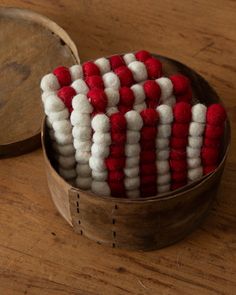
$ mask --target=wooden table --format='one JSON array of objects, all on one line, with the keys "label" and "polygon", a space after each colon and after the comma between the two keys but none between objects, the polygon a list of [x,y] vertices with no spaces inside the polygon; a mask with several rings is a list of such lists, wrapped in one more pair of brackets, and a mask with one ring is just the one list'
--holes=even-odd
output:
[{"label": "wooden table", "polygon": [[235,96],[236,86],[236,3],[230,0],[220,1],[134,1],[96,1],[56,0],[26,1],[0,0],[0,5],[25,7],[46,15],[65,28],[77,45],[82,61],[89,59],[114,53],[127,52],[144,48],[182,61],[202,74],[216,89],[224,101],[232,124],[232,141],[231,150],[222,181],[217,201],[203,224],[182,242],[162,250],[150,252],[135,252],[106,248],[75,234],[70,227],[59,215],[51,200],[46,181],[42,153],[41,149],[26,155],[0,161],[0,295],[29,294],[67,295],[72,294],[85,295],[148,294],[153,295],[166,294],[236,294],[236,131],[236,100]]}]

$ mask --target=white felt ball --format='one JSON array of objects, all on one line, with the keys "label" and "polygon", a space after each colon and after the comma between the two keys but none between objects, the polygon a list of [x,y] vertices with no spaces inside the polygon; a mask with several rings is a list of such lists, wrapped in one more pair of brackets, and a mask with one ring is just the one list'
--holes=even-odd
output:
[{"label": "white felt ball", "polygon": [[195,158],[200,157],[201,149],[199,148],[192,148],[188,146],[186,149],[188,159],[189,158]]},{"label": "white felt ball", "polygon": [[125,178],[124,180],[125,188],[128,190],[133,190],[138,188],[140,184],[140,178],[138,177],[134,177],[130,178]]},{"label": "white felt ball", "polygon": [[205,124],[201,123],[193,122],[191,122],[189,126],[189,134],[194,137],[200,136],[203,135],[205,128]]},{"label": "white felt ball", "polygon": [[199,103],[195,105],[192,108],[192,121],[199,123],[205,123],[206,121],[206,115],[207,107],[204,105]]},{"label": "white felt ball", "polygon": [[94,61],[94,62],[98,67],[102,76],[103,75],[106,73],[107,73],[111,71],[110,63],[109,60],[103,57],[101,58],[100,58]]},{"label": "white felt ball", "polygon": [[80,79],[78,79],[74,81],[71,85],[72,88],[75,88],[73,89],[77,92],[75,93],[82,94],[87,95],[87,94],[89,90],[89,89],[87,85],[84,80]]},{"label": "white felt ball", "polygon": [[81,127],[77,125],[75,125],[72,130],[72,133],[73,137],[82,141],[88,141],[90,138],[91,140],[92,132],[91,128],[87,127]]},{"label": "white felt ball", "polygon": [[164,185],[159,185],[158,188],[158,193],[164,193],[170,191],[170,184],[166,184]]},{"label": "white felt ball", "polygon": [[132,130],[136,130],[136,131],[141,129],[143,125],[143,121],[142,118],[139,113],[133,110],[130,111],[125,114],[125,116],[127,123],[127,129]]},{"label": "white felt ball", "polygon": [[83,151],[87,151],[87,152],[91,151],[91,148],[92,144],[91,140],[83,141],[76,139],[74,139],[73,145],[74,143],[74,148],[77,150]]},{"label": "white felt ball", "polygon": [[70,144],[74,141],[73,140],[72,134],[67,134],[55,132],[54,134],[56,142],[59,144],[64,145],[64,144],[68,145],[66,144]]},{"label": "white felt ball", "polygon": [[134,157],[139,155],[140,153],[140,145],[138,144],[126,144],[125,149],[125,155],[128,157]]},{"label": "white felt ball", "polygon": [[160,149],[164,149],[168,147],[169,145],[169,139],[165,138],[156,138],[156,148],[162,150]]},{"label": "white felt ball", "polygon": [[160,185],[169,184],[171,180],[171,174],[169,173],[165,173],[167,174],[158,175],[157,180],[158,185]]},{"label": "white felt ball", "polygon": [[75,111],[72,111],[70,119],[72,125],[75,126],[73,125],[78,125],[84,127],[86,126],[89,127],[91,126],[91,120],[90,115],[86,113],[82,113],[77,110],[73,110]]},{"label": "white felt ball", "polygon": [[76,150],[75,157],[76,161],[81,164],[86,164],[88,163],[91,156],[91,153],[86,151],[84,151]]},{"label": "white felt ball", "polygon": [[44,105],[47,99],[50,95],[56,94],[56,92],[54,91],[45,91],[47,92],[42,92],[41,94],[41,98]]},{"label": "white felt ball", "polygon": [[72,106],[74,110],[76,110],[81,113],[88,113],[88,114],[93,112],[93,108],[88,99],[86,95],[82,94],[77,94],[79,95],[74,96],[72,100]]},{"label": "white felt ball", "polygon": [[171,124],[161,124],[158,126],[158,130],[157,134],[158,138],[169,138],[171,135]]},{"label": "white felt ball", "polygon": [[147,80],[148,76],[146,68],[144,64],[145,63],[143,63],[139,61],[132,61],[128,66],[128,67],[131,71],[133,75],[134,80],[137,82],[139,82]]},{"label": "white felt ball", "polygon": [[176,101],[176,99],[174,95],[171,95],[171,96],[167,98],[164,102],[165,104],[170,106],[173,107],[175,105]]},{"label": "white felt ball", "polygon": [[170,79],[165,77],[161,77],[161,78],[155,80],[156,82],[160,87],[161,91],[161,95],[160,100],[163,102],[173,94],[173,85]]},{"label": "white felt ball", "polygon": [[69,156],[73,155],[74,157],[75,151],[73,144],[61,145],[59,145],[55,143],[53,143],[53,148],[57,151],[58,151],[59,154],[65,156]]},{"label": "white felt ball", "polygon": [[109,118],[112,114],[119,112],[118,108],[116,107],[108,107],[106,110],[106,114]]},{"label": "white felt ball", "polygon": [[50,73],[50,74],[45,75],[41,80],[40,86],[43,91],[55,91],[59,89],[60,87],[60,85],[58,81],[56,76],[54,74]]},{"label": "white felt ball", "polygon": [[65,179],[71,179],[76,177],[76,170],[74,169],[65,169],[61,167],[59,167],[58,170],[59,174]]},{"label": "white felt ball", "polygon": [[99,171],[92,170],[92,176],[93,180],[99,181],[103,181],[107,180],[108,173],[106,172],[108,171],[97,172]]},{"label": "white felt ball", "polygon": [[124,60],[126,65],[128,65],[132,62],[136,61],[136,58],[134,54],[132,53],[128,53],[123,55],[123,60]]},{"label": "white felt ball", "polygon": [[62,120],[68,119],[69,117],[69,113],[67,108],[64,109],[64,110],[56,112],[51,112],[49,116],[50,117],[50,121],[52,122]]},{"label": "white felt ball", "polygon": [[111,144],[111,137],[110,133],[95,132],[93,135],[92,139],[94,143],[100,144],[108,146]]},{"label": "white felt ball", "polygon": [[139,175],[139,169],[138,162],[136,167],[128,168],[126,168],[124,169],[124,173],[126,177],[135,177]]},{"label": "white felt ball", "polygon": [[[52,129],[53,128],[52,123],[53,123],[50,119],[50,117],[46,117],[46,124],[49,129]],[[54,132],[54,131],[53,130],[53,132]]]},{"label": "white felt ball", "polygon": [[91,188],[92,182],[92,178],[90,177],[84,177],[78,176],[75,181],[76,186],[81,189],[87,190]]},{"label": "white felt ball", "polygon": [[83,79],[83,70],[81,65],[74,65],[69,68],[69,69],[72,81],[74,81],[78,79]]},{"label": "white felt ball", "polygon": [[108,184],[106,183],[108,182],[102,181],[92,181],[92,185],[91,188],[92,192],[98,195],[103,196],[110,196],[111,192]]},{"label": "white felt ball", "polygon": [[89,164],[91,169],[99,172],[104,172],[102,171],[106,170],[106,166],[104,160],[104,159],[92,156],[89,159]]},{"label": "white felt ball", "polygon": [[51,112],[55,112],[62,111],[65,107],[65,106],[61,99],[55,94],[50,94],[52,95],[48,96],[47,100],[45,102],[45,106],[44,106],[46,111],[47,111],[48,115]]},{"label": "white felt ball", "polygon": [[169,156],[169,150],[158,150],[156,156],[157,154],[157,159],[160,160],[168,160]]},{"label": "white felt ball", "polygon": [[198,136],[194,137],[190,136],[188,138],[188,145],[193,148],[201,148],[203,143],[203,137]]},{"label": "white felt ball", "polygon": [[91,123],[92,128],[95,132],[99,132],[104,133],[108,132],[110,128],[110,124],[108,116],[107,116],[104,114],[98,114],[94,116]]},{"label": "white felt ball", "polygon": [[62,120],[58,121],[54,121],[53,124],[52,124],[55,131],[58,132],[66,134],[66,133],[70,133],[72,128],[71,124],[69,120]]},{"label": "white felt ball", "polygon": [[120,97],[119,92],[118,90],[111,88],[105,88],[104,91],[106,93],[107,99],[107,106],[109,107],[113,107],[118,105]]},{"label": "white felt ball", "polygon": [[135,100],[134,105],[143,103],[145,100],[145,94],[144,90],[142,86],[138,84],[134,84],[136,85],[131,86],[131,90],[132,90],[135,97]]},{"label": "white felt ball", "polygon": [[146,103],[144,102],[133,106],[133,109],[139,113],[145,109],[147,108]]},{"label": "white felt ball", "polygon": [[140,132],[136,131],[128,130],[126,134],[126,142],[129,144],[135,144],[139,142],[140,138]]},{"label": "white felt ball", "polygon": [[139,198],[140,196],[140,191],[137,189],[133,190],[130,190],[126,192],[127,197],[129,198],[136,199],[134,198]]},{"label": "white felt ball", "polygon": [[165,174],[168,173],[170,169],[169,162],[168,160],[159,160],[161,161],[157,161],[156,165],[157,169],[157,173],[163,175],[161,174]]},{"label": "white felt ball", "polygon": [[202,177],[203,173],[203,170],[201,166],[191,169],[188,170],[188,178],[190,181],[194,181]]},{"label": "white felt ball", "polygon": [[125,164],[126,168],[133,168],[138,166],[139,162],[139,156],[135,156],[137,157],[130,157],[126,158],[126,160]]},{"label": "white felt ball", "polygon": [[102,77],[104,84],[105,88],[112,88],[118,90],[120,87],[120,81],[118,77],[115,73],[111,72],[107,72],[109,73],[104,74]]},{"label": "white felt ball", "polygon": [[165,104],[161,104],[163,105],[160,105],[156,108],[158,112],[159,116],[159,120],[160,124],[168,124],[172,123],[173,119],[173,115],[172,108],[169,106]]},{"label": "white felt ball", "polygon": [[94,143],[91,148],[91,150],[92,156],[97,157],[104,158],[108,157],[109,153],[109,151],[110,151],[108,146],[106,146],[99,144]]},{"label": "white felt ball", "polygon": [[187,158],[187,163],[189,168],[195,168],[200,166],[201,164],[201,158],[199,157],[195,158]]},{"label": "white felt ball", "polygon": [[70,169],[74,167],[75,163],[76,163],[75,158],[74,156],[63,156],[59,155],[57,160],[58,160],[59,165],[63,168],[66,169]]}]

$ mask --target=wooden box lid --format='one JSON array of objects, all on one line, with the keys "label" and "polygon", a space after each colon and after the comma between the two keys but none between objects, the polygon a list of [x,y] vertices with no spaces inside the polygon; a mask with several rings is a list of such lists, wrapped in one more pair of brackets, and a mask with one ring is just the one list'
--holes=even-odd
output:
[{"label": "wooden box lid", "polygon": [[0,157],[4,157],[22,154],[40,146],[40,131],[43,112],[41,104],[40,91],[39,86],[41,77],[52,69],[60,65],[70,66],[79,62],[78,52],[75,45],[66,32],[54,22],[43,16],[31,11],[14,8],[0,8],[0,80]]}]

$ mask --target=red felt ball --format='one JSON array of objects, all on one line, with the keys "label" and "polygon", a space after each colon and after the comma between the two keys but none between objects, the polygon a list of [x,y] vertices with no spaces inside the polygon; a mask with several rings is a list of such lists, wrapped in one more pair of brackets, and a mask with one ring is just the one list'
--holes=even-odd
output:
[{"label": "red felt ball", "polygon": [[171,185],[171,190],[175,190],[180,188],[186,185],[187,183],[187,181],[181,181],[179,182],[173,182]]},{"label": "red felt ball", "polygon": [[149,108],[151,109],[146,109],[141,112],[140,114],[143,120],[144,125],[149,126],[157,126],[158,118],[159,120],[158,112],[156,110]]},{"label": "red felt ball", "polygon": [[111,130],[111,135],[112,143],[117,144],[124,144],[126,141],[126,133],[124,132],[112,132]]},{"label": "red felt ball", "polygon": [[213,165],[209,166],[204,166],[203,169],[203,174],[206,175],[213,172],[217,167],[217,165]]},{"label": "red felt ball", "polygon": [[208,147],[219,148],[221,143],[220,139],[215,139],[207,138],[208,137],[204,138],[203,146],[204,145],[206,147]]},{"label": "red felt ball", "polygon": [[206,166],[213,165],[217,164],[217,163],[219,159],[219,149],[208,147],[203,147],[201,151],[201,156],[203,165]]},{"label": "red felt ball", "polygon": [[174,170],[171,175],[172,181],[174,182],[178,182],[185,181],[187,178],[187,171],[175,172]]},{"label": "red felt ball", "polygon": [[150,185],[150,184],[146,186],[141,188],[141,197],[145,198],[148,197],[154,196],[157,195],[157,189],[156,185]]},{"label": "red felt ball", "polygon": [[114,145],[114,144],[110,146],[110,157],[115,158],[119,158],[124,156],[125,152],[125,146],[123,145]]},{"label": "red felt ball", "polygon": [[183,94],[176,95],[176,101],[178,102],[182,102],[191,103],[192,101],[193,93],[192,95],[192,90],[190,86],[189,84],[189,86],[185,93]]},{"label": "red felt ball", "polygon": [[125,63],[123,59],[120,55],[114,55],[109,58],[109,59],[111,67],[113,71],[118,68],[125,65]]},{"label": "red felt ball", "polygon": [[142,185],[151,184],[155,184],[156,182],[156,178],[157,178],[156,174],[152,175],[141,175],[140,181],[141,185],[142,187]]},{"label": "red felt ball", "polygon": [[156,154],[154,149],[154,151],[144,151],[146,150],[140,152],[140,162],[143,163],[151,163],[155,162],[156,158]]},{"label": "red felt ball", "polygon": [[97,88],[104,89],[104,86],[103,81],[101,76],[87,76],[85,79],[86,84],[87,84],[90,89]]},{"label": "red felt ball", "polygon": [[144,62],[148,59],[151,58],[151,54],[147,51],[145,50],[141,50],[135,53],[135,55],[136,59],[142,62]]},{"label": "red felt ball", "polygon": [[121,170],[117,170],[119,171],[113,171],[109,172],[108,179],[109,182],[118,181],[118,182],[123,180],[125,176],[123,171]]},{"label": "red felt ball", "polygon": [[62,100],[69,111],[70,112],[72,112],[73,108],[72,110],[72,100],[75,95],[76,95],[76,91],[72,87],[68,86],[65,86],[63,87],[59,90],[58,90],[57,94],[60,99]]},{"label": "red felt ball", "polygon": [[162,76],[162,65],[160,61],[157,59],[152,57],[150,58],[149,58],[144,62],[147,70],[149,80],[150,79],[156,79]]},{"label": "red felt ball", "polygon": [[144,140],[148,140],[155,139],[156,137],[157,131],[157,127],[151,126],[146,126],[142,128],[140,132],[141,137],[142,141]]},{"label": "red felt ball", "polygon": [[94,88],[96,89],[92,89],[88,92],[87,96],[92,105],[93,105],[95,113],[96,112],[105,112],[107,105],[107,97],[105,93],[102,89]]},{"label": "red felt ball", "polygon": [[109,157],[105,159],[106,167],[109,169],[107,170],[113,171],[122,170],[124,168],[125,164],[125,157],[119,158],[115,158]]},{"label": "red felt ball", "polygon": [[191,105],[189,103],[183,102],[179,102],[175,104],[173,108],[174,120],[178,123],[189,123],[191,120],[191,115],[192,117],[191,110]]},{"label": "red felt ball", "polygon": [[189,124],[183,123],[175,123],[175,121],[172,125],[172,135],[173,137],[182,138],[187,137],[189,132]]},{"label": "red felt ball", "polygon": [[205,136],[206,138],[215,139],[219,139],[223,136],[224,132],[224,127],[223,125],[219,126],[215,126],[213,125],[207,124],[205,130]]},{"label": "red felt ball", "polygon": [[126,119],[124,115],[119,113],[115,113],[110,116],[110,120],[111,128],[112,132],[116,133],[117,132],[125,131],[126,129],[127,124]]},{"label": "red felt ball", "polygon": [[118,109],[120,113],[124,115],[124,114],[133,109],[134,108],[120,105],[119,107],[118,105]]},{"label": "red felt ball", "polygon": [[70,72],[68,68],[63,66],[60,66],[55,69],[54,68],[53,74],[56,76],[59,83],[61,87],[65,86],[69,86],[70,85],[72,81],[71,82],[71,77]]},{"label": "red felt ball", "polygon": [[141,149],[144,150],[155,150],[156,146],[156,142],[153,140],[145,140],[141,138],[140,143]]},{"label": "red felt ball", "polygon": [[129,87],[133,85],[134,83],[133,75],[131,71],[128,67],[124,66],[120,66],[122,67],[119,67],[114,70],[115,74],[119,77],[120,83],[121,86],[125,86]]},{"label": "red felt ball", "polygon": [[119,104],[123,106],[130,107],[132,107],[134,103],[135,97],[133,92],[130,88],[125,86],[126,87],[121,87],[119,90],[120,97]]},{"label": "red felt ball", "polygon": [[142,163],[140,165],[140,175],[156,175],[157,171],[155,163],[153,164],[154,163],[150,164]]},{"label": "red felt ball", "polygon": [[170,80],[171,80],[173,85],[174,93],[175,94],[179,95],[180,94],[184,94],[188,91],[190,83],[189,79],[185,76],[180,74],[176,74],[171,76],[170,75]]},{"label": "red felt ball", "polygon": [[176,137],[171,137],[170,140],[170,146],[174,149],[181,149],[186,148],[186,147],[188,143],[188,138],[186,137],[182,138]]},{"label": "red felt ball", "polygon": [[[148,107],[155,107],[158,105],[161,94],[161,90],[159,85],[153,80],[147,80],[143,85],[143,86],[145,92],[146,98],[146,102]],[[151,102],[151,106],[150,104]]]},{"label": "red felt ball", "polygon": [[125,191],[125,187],[123,182],[119,181],[111,181],[113,182],[109,182],[109,186],[111,190],[111,193],[113,197],[118,197],[118,198],[122,197],[122,198],[126,196]]},{"label": "red felt ball", "polygon": [[82,65],[83,71],[85,77],[90,76],[97,76],[101,75],[100,71],[97,65],[94,63],[90,61],[86,62]]},{"label": "red felt ball", "polygon": [[171,149],[170,154],[170,158],[174,160],[182,160],[186,159],[186,149]]},{"label": "red felt ball", "polygon": [[176,160],[170,159],[170,162],[169,160],[171,170],[177,172],[183,172],[187,170],[187,164],[185,160]]},{"label": "red felt ball", "polygon": [[223,106],[219,104],[211,104],[207,109],[206,117],[207,123],[213,125],[217,126],[221,126],[223,124],[227,117],[226,112]]}]

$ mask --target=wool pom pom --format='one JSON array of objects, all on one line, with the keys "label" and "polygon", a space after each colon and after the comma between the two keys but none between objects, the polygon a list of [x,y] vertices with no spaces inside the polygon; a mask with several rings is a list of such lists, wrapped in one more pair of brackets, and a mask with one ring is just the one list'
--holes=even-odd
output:
[{"label": "wool pom pom", "polygon": [[143,62],[150,58],[151,58],[151,54],[147,51],[145,50],[141,50],[135,53],[136,60],[137,59],[139,61]]},{"label": "wool pom pom", "polygon": [[204,105],[200,103],[193,105],[192,108],[192,121],[199,123],[205,123],[206,121],[206,115],[207,107]]},{"label": "wool pom pom", "polygon": [[183,181],[177,182],[173,182],[171,185],[171,190],[173,190],[171,191],[176,190],[186,185],[187,183],[187,181],[185,180]]},{"label": "wool pom pom", "polygon": [[151,164],[141,163],[140,168],[140,174],[143,175],[156,175],[157,171],[155,163],[153,164],[152,162]]},{"label": "wool pom pom", "polygon": [[122,87],[119,89],[120,101],[120,105],[126,106],[128,107],[132,107],[134,103],[135,98],[132,90],[128,87]]},{"label": "wool pom pom", "polygon": [[72,133],[73,137],[82,141],[87,141],[87,140],[91,139],[91,137],[92,133],[91,128],[78,126],[79,125],[75,125],[72,130]]},{"label": "wool pom pom", "polygon": [[217,165],[214,165],[210,166],[204,166],[203,169],[203,173],[204,175],[212,173],[217,167]]},{"label": "wool pom pom", "polygon": [[169,158],[169,150],[161,150],[157,151],[157,152],[156,156],[158,160],[168,160]]},{"label": "wool pom pom", "polygon": [[128,190],[133,190],[138,188],[140,184],[140,178],[138,177],[134,177],[130,178],[125,178],[124,181],[125,188]]},{"label": "wool pom pom", "polygon": [[112,88],[118,90],[120,87],[120,81],[118,77],[115,73],[111,72],[109,72],[107,73],[102,76],[103,80],[103,81],[105,88]]},{"label": "wool pom pom", "polygon": [[109,169],[107,170],[113,171],[120,170],[124,168],[125,164],[125,157],[119,158],[113,158],[109,157],[105,159],[106,167]]},{"label": "wool pom pom", "polygon": [[109,182],[117,181],[120,182],[118,181],[123,181],[123,180],[125,176],[123,171],[122,170],[120,171],[113,171],[109,172],[108,178]]},{"label": "wool pom pom", "polygon": [[133,75],[130,69],[126,66],[122,66],[114,70],[115,74],[119,77],[121,87],[122,86],[126,86],[130,87],[130,86],[135,83],[134,82]]},{"label": "wool pom pom", "polygon": [[201,165],[201,161],[200,157],[196,157],[198,158],[187,158],[187,163],[189,168],[195,168]]},{"label": "wool pom pom", "polygon": [[95,158],[92,154],[92,156],[90,156],[88,160],[89,160],[89,165],[91,169],[98,172],[102,172],[106,171],[106,165],[104,159],[96,157]]},{"label": "wool pom pom", "polygon": [[107,106],[109,107],[113,107],[118,105],[120,97],[119,96],[119,91],[112,88],[105,88],[104,91],[107,97]]},{"label": "wool pom pom", "polygon": [[188,146],[186,149],[188,159],[189,158],[196,158],[200,157],[201,149],[199,148],[193,148]]},{"label": "wool pom pom", "polygon": [[156,166],[158,175],[159,174],[163,174],[167,173],[170,169],[169,162],[168,160],[159,160],[161,161],[157,161]]},{"label": "wool pom pom", "polygon": [[118,111],[122,114],[124,115],[126,113],[131,110],[132,110],[132,107],[128,106],[119,105],[121,106],[118,107]]},{"label": "wool pom pom", "polygon": [[162,65],[160,61],[158,59],[154,58],[150,58],[145,61],[145,65],[147,70],[148,78],[151,79],[156,79],[162,76]]},{"label": "wool pom pom", "polygon": [[65,156],[71,156],[75,154],[75,150],[73,144],[61,145],[55,143],[55,141],[52,145],[54,150],[56,150],[60,155]]},{"label": "wool pom pom", "polygon": [[112,132],[116,133],[117,131],[118,133],[123,131],[126,130],[126,120],[125,116],[119,113],[115,113],[110,116],[110,121]]},{"label": "wool pom pom", "polygon": [[94,62],[99,69],[102,76],[103,75],[106,73],[111,71],[110,63],[108,59],[103,57],[101,58],[100,58],[94,61]]},{"label": "wool pom pom", "polygon": [[73,125],[78,125],[84,127],[86,126],[89,127],[91,126],[91,122],[90,115],[86,113],[82,113],[77,110],[73,110],[75,111],[72,111],[70,119],[72,125],[75,126]]},{"label": "wool pom pom", "polygon": [[75,157],[76,161],[80,164],[86,164],[88,163],[91,156],[91,153],[89,152],[76,150]]},{"label": "wool pom pom", "polygon": [[203,138],[199,136],[200,137],[196,136],[196,137],[189,136],[188,141],[189,146],[192,148],[201,148],[203,143]]},{"label": "wool pom pom", "polygon": [[129,65],[131,62],[136,61],[136,58],[134,54],[132,53],[128,53],[123,55],[123,59],[126,65]]},{"label": "wool pom pom", "polygon": [[75,181],[76,187],[81,188],[79,189],[87,190],[91,188],[92,180],[92,178],[90,177],[84,177],[78,176],[80,177],[77,177]]},{"label": "wool pom pom", "polygon": [[94,193],[101,196],[110,196],[111,194],[111,192],[109,187],[107,183],[108,182],[102,181],[92,181],[91,189],[93,193]]},{"label": "wool pom pom", "polygon": [[98,181],[103,181],[107,180],[108,174],[108,172],[106,170],[101,172],[100,172],[93,170],[92,171],[92,176],[93,180]]},{"label": "wool pom pom", "polygon": [[136,131],[127,131],[126,136],[127,145],[128,144],[135,144],[139,142],[140,138],[140,132]]},{"label": "wool pom pom", "polygon": [[94,63],[90,61],[86,62],[82,65],[83,69],[84,77],[91,76],[98,76],[100,75],[100,71],[97,65]]},{"label": "wool pom pom", "polygon": [[139,155],[140,151],[140,145],[138,144],[127,144],[125,147],[125,155],[128,157],[134,157]]},{"label": "wool pom pom", "polygon": [[93,112],[93,108],[92,106],[85,95],[83,94],[77,94],[77,95],[73,97],[72,102],[72,106],[75,111],[76,109],[76,113],[87,114],[89,114]]},{"label": "wool pom pom", "polygon": [[94,143],[105,145],[109,146],[111,143],[111,137],[110,133],[95,132],[92,139]]},{"label": "wool pom pom", "polygon": [[104,87],[103,81],[101,76],[87,76],[85,79],[86,84],[87,84],[90,89],[96,88],[103,89]]},{"label": "wool pom pom", "polygon": [[126,177],[137,177],[139,174],[139,167],[137,166],[138,167],[126,168],[124,169],[124,173]]},{"label": "wool pom pom", "polygon": [[184,160],[186,157],[186,150],[184,149],[172,149],[170,152],[170,158],[174,160]]},{"label": "wool pom pom", "polygon": [[106,112],[107,116],[109,117],[114,114],[120,111],[118,109],[117,107],[107,107]]},{"label": "wool pom pom", "polygon": [[189,86],[185,93],[183,94],[176,95],[178,96],[176,97],[178,102],[180,102],[191,103],[193,94],[192,95],[192,90],[190,86]]},{"label": "wool pom pom", "polygon": [[49,116],[48,114],[50,122],[52,123],[56,121],[60,121],[63,120],[68,119],[69,115],[69,113],[67,109],[66,108],[62,110],[57,112],[50,112]]},{"label": "wool pom pom", "polygon": [[94,109],[94,111],[99,112],[100,112],[104,113],[106,109],[107,105],[107,97],[105,93],[102,89],[91,89],[88,93],[87,95],[89,100],[91,103]]},{"label": "wool pom pom", "polygon": [[74,147],[77,150],[83,151],[87,151],[87,152],[91,151],[91,148],[92,144],[90,140],[82,141],[75,138],[74,139],[74,143],[73,141]]},{"label": "wool pom pom", "polygon": [[87,95],[87,94],[89,90],[88,86],[87,85],[84,80],[80,79],[76,80],[71,84],[71,86],[74,90],[75,88],[76,93],[81,94]]},{"label": "wool pom pom", "polygon": [[70,122],[67,120],[62,120],[58,121],[54,121],[52,125],[55,131],[58,132],[63,133],[67,134],[65,133],[70,133],[72,128]]},{"label": "wool pom pom", "polygon": [[188,90],[190,83],[189,79],[187,77],[180,74],[176,74],[171,76],[170,75],[170,79],[173,85],[174,93],[175,94],[179,95],[183,94]]},{"label": "wool pom pom", "polygon": [[41,88],[44,92],[49,91],[57,91],[60,87],[60,85],[58,81],[56,76],[54,74],[50,73],[50,74],[45,75],[41,80],[40,86]]},{"label": "wool pom pom", "polygon": [[120,198],[122,197],[124,198],[126,194],[125,187],[123,182],[113,181],[114,182],[109,182],[110,190],[111,188],[111,193],[112,197],[116,197]]},{"label": "wool pom pom", "polygon": [[217,164],[219,159],[219,149],[217,149],[209,147],[203,147],[201,153],[202,161],[204,166],[209,166]]},{"label": "wool pom pom", "polygon": [[74,169],[64,169],[60,167],[58,169],[59,174],[65,179],[67,179],[65,180],[71,179],[76,177],[76,170]]},{"label": "wool pom pom", "polygon": [[133,106],[133,109],[139,113],[145,109],[147,108],[146,103],[143,102],[143,103],[138,104]]},{"label": "wool pom pom", "polygon": [[142,197],[146,197],[144,198],[154,196],[157,194],[157,189],[156,185],[151,185],[148,183],[147,187],[144,183],[145,186],[141,188],[141,193]]},{"label": "wool pom pom", "polygon": [[158,193],[164,193],[170,191],[170,184],[165,184],[167,185],[159,185],[157,189],[158,191]]},{"label": "wool pom pom", "polygon": [[61,167],[65,169],[70,169],[74,167],[76,162],[75,159],[75,157],[73,156],[65,156],[59,155],[57,159],[58,162]]},{"label": "wool pom pom", "polygon": [[155,184],[156,182],[156,175],[142,175],[140,179],[140,181],[142,186]]},{"label": "wool pom pom", "polygon": [[130,190],[126,192],[128,198],[133,199],[141,197],[140,196],[140,191],[137,189],[133,190]]},{"label": "wool pom pom", "polygon": [[162,124],[164,125],[159,125],[158,128],[158,138],[169,138],[171,135],[171,124]]},{"label": "wool pom pom", "polygon": [[[161,94],[161,90],[159,85],[153,80],[148,80],[144,83],[143,87],[146,95],[147,101],[147,105],[150,107],[156,107],[159,101]],[[154,105],[151,104],[155,103],[154,104]]]},{"label": "wool pom pom", "polygon": [[170,139],[170,146],[174,149],[179,149],[184,148],[186,147],[188,142],[188,138],[186,137],[182,138],[172,137]]},{"label": "wool pom pom", "polygon": [[156,145],[155,141],[151,140],[145,140],[141,139],[140,141],[140,145],[142,150],[149,150],[154,151],[156,149]]},{"label": "wool pom pom", "polygon": [[169,139],[167,138],[158,138],[160,137],[156,138],[156,142],[155,142],[157,150],[158,149],[164,149],[168,147],[169,145]]},{"label": "wool pom pom", "polygon": [[151,163],[155,162],[156,158],[156,155],[154,151],[151,151],[141,150],[140,155],[140,161],[143,163]]},{"label": "wool pom pom", "polygon": [[125,150],[125,146],[123,145],[111,145],[110,148],[110,157],[113,158],[119,158],[124,156]]},{"label": "wool pom pom", "polygon": [[62,100],[69,111],[70,113],[72,110],[72,99],[76,94],[75,90],[71,87],[69,86],[65,86],[63,87],[59,90],[58,90],[57,94],[60,99]]},{"label": "wool pom pom", "polygon": [[200,179],[202,177],[203,173],[203,169],[200,165],[199,167],[191,169],[188,170],[188,178],[190,181],[194,181]]},{"label": "wool pom pom", "polygon": [[211,139],[219,139],[223,136],[224,132],[224,126],[222,125],[223,126],[219,126],[211,125],[207,124],[205,130],[205,137]]},{"label": "wool pom pom", "polygon": [[132,168],[137,167],[137,166],[139,162],[139,156],[135,157],[130,157],[126,158],[125,167],[128,168]]},{"label": "wool pom pom", "polygon": [[207,118],[207,123],[213,125],[217,126],[221,126],[223,124],[227,117],[226,112],[223,106],[219,104],[213,104],[208,107],[206,116]]},{"label": "wool pom pom", "polygon": [[61,87],[65,86],[69,86],[71,83],[71,77],[70,72],[68,68],[63,66],[60,66],[55,69],[54,68],[53,74],[56,76],[59,83]]},{"label": "wool pom pom", "polygon": [[164,103],[169,106],[172,107],[175,105],[176,101],[176,99],[174,95],[171,95],[170,97],[166,99]]},{"label": "wool pom pom", "polygon": [[132,89],[135,99],[134,104],[137,105],[135,104],[140,104],[144,102],[145,100],[145,94],[144,90],[142,86],[138,84],[134,84],[136,85],[131,86],[131,91]]},{"label": "wool pom pom", "polygon": [[179,172],[174,171],[172,172],[171,177],[172,181],[175,182],[179,182],[186,181],[187,175],[187,170]]},{"label": "wool pom pom", "polygon": [[113,70],[113,71],[118,68],[125,65],[123,58],[119,55],[114,55],[109,58],[109,59],[111,67]]},{"label": "wool pom pom", "polygon": [[170,162],[169,160],[171,170],[174,171],[179,172],[187,170],[187,164],[185,160],[176,160],[170,159]]},{"label": "wool pom pom", "polygon": [[172,108],[170,106],[163,104],[161,105],[159,105],[156,109],[159,115],[159,120],[160,124],[168,124],[172,123],[173,119],[173,115]]},{"label": "wool pom pom", "polygon": [[74,65],[69,68],[69,69],[72,81],[74,81],[78,79],[83,79],[83,70],[81,65]]},{"label": "wool pom pom", "polygon": [[142,128],[140,132],[141,134],[141,140],[143,141],[147,140],[147,141],[151,140],[156,137],[157,129],[156,127],[152,126],[147,126],[146,128],[146,126]]},{"label": "wool pom pom", "polygon": [[127,124],[127,129],[137,131],[141,129],[143,125],[143,122],[141,117],[140,114],[133,110],[130,111],[125,114],[125,116]]},{"label": "wool pom pom", "polygon": [[179,138],[183,138],[188,136],[189,128],[189,124],[177,123],[173,123],[172,126],[172,136]]},{"label": "wool pom pom", "polygon": [[149,126],[156,126],[159,118],[158,119],[158,114],[156,110],[152,109],[147,109],[143,110],[140,114],[143,120],[144,125]]},{"label": "wool pom pom", "polygon": [[96,144],[93,144],[91,148],[91,150],[92,156],[100,158],[106,158],[109,154],[109,147],[107,146],[100,145]]},{"label": "wool pom pom", "polygon": [[207,138],[208,137],[204,138],[204,146],[208,147],[219,148],[221,144],[221,143],[220,139],[215,139]]},{"label": "wool pom pom", "polygon": [[191,120],[191,107],[189,103],[183,102],[177,102],[173,108],[173,112],[175,121],[179,123],[189,123]]},{"label": "wool pom pom", "polygon": [[161,77],[161,78],[155,80],[156,82],[159,86],[161,90],[161,94],[160,99],[162,102],[166,102],[164,101],[169,98],[173,93],[173,85],[170,79],[165,77]]},{"label": "wool pom pom", "polygon": [[94,116],[91,122],[92,129],[96,132],[107,133],[110,129],[110,125],[109,118],[104,114],[98,114]]},{"label": "wool pom pom", "polygon": [[137,82],[141,82],[147,80],[148,74],[147,76],[147,71],[145,66],[142,62],[138,61],[134,61],[129,64],[128,67],[131,71],[133,75],[134,80]]},{"label": "wool pom pom", "polygon": [[54,134],[55,140],[57,143],[61,145],[70,144],[74,141],[73,140],[72,134],[67,134],[55,132]]},{"label": "wool pom pom", "polygon": [[169,184],[171,180],[171,174],[169,173],[165,173],[167,174],[159,175],[157,178],[157,184],[160,185]]},{"label": "wool pom pom", "polygon": [[195,137],[202,136],[204,132],[205,128],[205,124],[195,122],[191,122],[189,126],[189,134],[190,136]]}]

